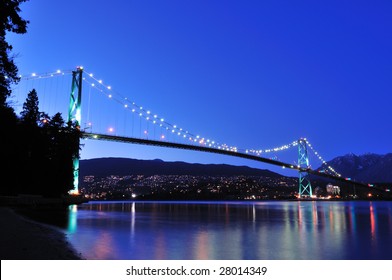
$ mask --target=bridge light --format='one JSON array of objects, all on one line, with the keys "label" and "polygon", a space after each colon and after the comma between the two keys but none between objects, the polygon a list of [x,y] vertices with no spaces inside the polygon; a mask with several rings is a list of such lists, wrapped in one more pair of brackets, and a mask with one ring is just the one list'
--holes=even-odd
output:
[{"label": "bridge light", "polygon": [[102,80],[97,81],[101,84],[102,84]]},{"label": "bridge light", "polygon": [[110,94],[107,96],[110,98],[112,98],[112,95]]},{"label": "bridge light", "polygon": [[61,73],[61,70],[57,70],[56,73],[59,74]]},{"label": "bridge light", "polygon": [[123,106],[126,108],[128,108],[128,105],[126,104]]},{"label": "bridge light", "polygon": [[107,86],[107,89],[111,90],[111,86]]}]

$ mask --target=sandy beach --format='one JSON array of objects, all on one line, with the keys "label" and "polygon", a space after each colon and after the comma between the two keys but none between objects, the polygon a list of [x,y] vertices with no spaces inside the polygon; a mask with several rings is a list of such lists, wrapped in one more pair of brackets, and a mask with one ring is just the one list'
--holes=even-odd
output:
[{"label": "sandy beach", "polygon": [[4,207],[0,207],[0,260],[72,260],[83,259],[81,255],[74,250],[71,245],[67,242],[66,237],[63,233],[43,224],[32,221],[16,213],[12,208]]}]

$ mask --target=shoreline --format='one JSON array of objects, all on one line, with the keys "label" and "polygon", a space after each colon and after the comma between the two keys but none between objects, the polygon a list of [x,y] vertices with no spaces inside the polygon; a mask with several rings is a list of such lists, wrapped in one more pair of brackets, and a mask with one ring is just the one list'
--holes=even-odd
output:
[{"label": "shoreline", "polygon": [[12,207],[0,206],[0,226],[2,230],[0,232],[0,259],[3,260],[82,260],[83,258],[81,254],[77,252],[67,240],[65,234],[48,225],[36,222],[16,212]]}]

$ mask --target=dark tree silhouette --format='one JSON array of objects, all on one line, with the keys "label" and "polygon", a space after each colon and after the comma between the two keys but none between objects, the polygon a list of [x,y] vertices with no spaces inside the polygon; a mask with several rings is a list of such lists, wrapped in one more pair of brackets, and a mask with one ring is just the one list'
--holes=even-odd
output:
[{"label": "dark tree silhouette", "polygon": [[13,108],[8,105],[7,99],[11,94],[11,84],[19,82],[17,67],[14,62],[12,53],[12,46],[6,40],[6,34],[9,32],[21,34],[26,33],[28,21],[24,20],[19,16],[20,10],[19,5],[27,0],[1,0],[0,3],[0,128],[2,132],[2,137],[0,137],[0,146],[2,150],[0,154],[2,159],[6,161],[0,172],[1,177],[6,182],[10,182],[9,178],[16,179],[12,185],[1,183],[0,194],[9,194],[11,189],[16,190],[20,177],[15,168],[19,162],[20,143],[18,138],[19,128],[17,125],[18,119]]},{"label": "dark tree silhouette", "polygon": [[21,114],[21,120],[23,124],[33,126],[37,126],[40,120],[42,115],[39,111],[39,102],[37,93],[35,89],[34,89],[29,92],[27,97],[26,100],[23,105],[23,109],[20,114]]},{"label": "dark tree silhouette", "polygon": [[19,14],[21,11],[20,4],[28,0],[1,0],[0,3],[0,70],[0,107],[7,107],[6,101],[11,93],[10,84],[19,82],[18,73],[18,69],[14,62],[14,58],[11,53],[13,47],[6,40],[6,33],[11,32],[19,34],[27,33],[27,25],[29,22],[21,18]]}]

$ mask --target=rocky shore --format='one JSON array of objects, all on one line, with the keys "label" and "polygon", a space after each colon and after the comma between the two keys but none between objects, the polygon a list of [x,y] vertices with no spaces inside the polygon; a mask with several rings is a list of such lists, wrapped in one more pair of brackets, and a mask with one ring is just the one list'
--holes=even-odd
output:
[{"label": "rocky shore", "polygon": [[16,213],[16,211],[11,207],[0,207],[0,260],[74,260],[83,259],[81,255],[73,249],[71,245],[67,242],[65,234],[50,227],[30,220]]}]

